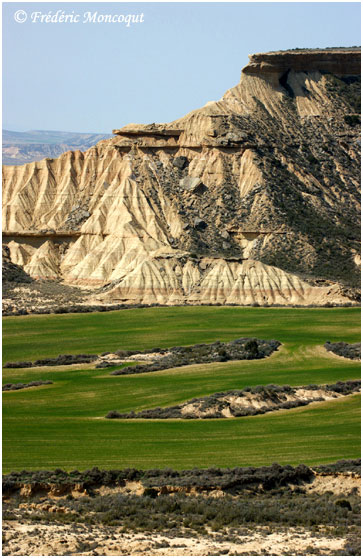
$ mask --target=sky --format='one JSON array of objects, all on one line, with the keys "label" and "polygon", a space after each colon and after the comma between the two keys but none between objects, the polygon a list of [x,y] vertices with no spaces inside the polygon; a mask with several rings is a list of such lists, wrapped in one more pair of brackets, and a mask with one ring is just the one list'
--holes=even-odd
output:
[{"label": "sky", "polygon": [[[239,83],[241,68],[248,63],[248,54],[299,47],[360,46],[360,2],[279,2],[192,3],[56,2],[4,2],[3,7],[3,128],[14,131],[41,130],[111,133],[112,129],[131,123],[169,122],[211,101],[220,99],[225,91]],[[115,23],[93,20],[106,15],[121,16]],[[138,21],[128,24],[128,15],[138,16]],[[46,22],[46,16],[54,17],[55,22]],[[61,15],[68,16],[68,22],[60,21]]]}]

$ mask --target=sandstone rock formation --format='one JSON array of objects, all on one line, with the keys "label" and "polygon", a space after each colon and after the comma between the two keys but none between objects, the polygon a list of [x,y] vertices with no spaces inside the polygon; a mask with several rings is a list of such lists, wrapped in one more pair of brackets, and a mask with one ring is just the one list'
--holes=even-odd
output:
[{"label": "sandstone rock formation", "polygon": [[131,303],[307,304],[345,303],[357,299],[359,251],[360,181],[359,131],[360,49],[338,49],[325,51],[293,51],[253,55],[250,62],[242,71],[240,83],[221,98],[169,124],[129,125],[114,131],[115,137],[100,142],[85,152],[67,152],[59,157],[16,167],[3,167],[3,225],[12,260],[34,278],[60,278],[68,284],[98,288],[94,300]]}]

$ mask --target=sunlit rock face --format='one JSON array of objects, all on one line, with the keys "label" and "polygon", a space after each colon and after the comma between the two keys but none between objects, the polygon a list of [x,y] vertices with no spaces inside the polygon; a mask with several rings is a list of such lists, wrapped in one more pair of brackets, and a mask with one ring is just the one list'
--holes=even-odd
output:
[{"label": "sunlit rock face", "polygon": [[336,49],[327,51],[293,51],[252,55],[238,85],[227,91],[221,99],[168,124],[130,125],[114,130],[114,137],[100,142],[86,151],[67,152],[56,159],[48,159],[20,166],[5,166],[3,172],[3,228],[13,263],[21,265],[32,278],[61,278],[65,283],[98,288],[94,300],[170,304],[310,304],[343,303],[356,300],[359,277],[360,157],[359,133],[360,53],[359,49]]}]

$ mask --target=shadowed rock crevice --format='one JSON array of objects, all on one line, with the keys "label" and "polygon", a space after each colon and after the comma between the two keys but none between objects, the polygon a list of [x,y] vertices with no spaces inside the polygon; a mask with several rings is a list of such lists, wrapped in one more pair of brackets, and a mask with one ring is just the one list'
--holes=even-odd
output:
[{"label": "shadowed rock crevice", "polygon": [[[288,78],[290,70],[289,68],[279,79],[279,82],[281,86],[285,89],[289,97],[293,99],[295,96],[293,89],[292,89],[288,83]],[[306,87],[305,90],[307,92]]]}]

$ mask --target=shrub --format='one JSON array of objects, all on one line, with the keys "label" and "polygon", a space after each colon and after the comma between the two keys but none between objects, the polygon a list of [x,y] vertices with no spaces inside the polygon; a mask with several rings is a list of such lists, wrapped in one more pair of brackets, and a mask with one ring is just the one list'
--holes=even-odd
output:
[{"label": "shrub", "polygon": [[[134,418],[149,419],[174,419],[179,418],[186,419],[211,419],[224,418],[223,410],[228,408],[233,417],[255,416],[279,409],[290,409],[305,406],[314,401],[322,401],[324,397],[314,395],[307,399],[298,399],[286,400],[285,393],[295,395],[297,389],[308,389],[314,391],[320,388],[345,395],[359,391],[361,383],[358,379],[353,381],[341,382],[330,385],[320,386],[312,385],[296,388],[289,386],[277,386],[272,384],[247,387],[241,390],[234,390],[222,392],[199,398],[194,398],[182,404],[164,408],[158,407],[137,412],[133,410],[127,413],[120,413],[116,411],[110,411],[105,417],[112,419],[130,419]],[[228,396],[243,397],[247,392],[258,396],[258,400],[267,403],[256,408],[251,405],[243,406],[235,401],[224,399]],[[182,409],[192,404],[194,405],[194,409],[185,414]]]},{"label": "shrub", "polygon": [[143,496],[149,497],[153,499],[155,499],[158,495],[158,491],[153,488],[149,487],[147,489],[146,487],[143,493]]},{"label": "shrub", "polygon": [[111,419],[118,418],[122,418],[122,414],[115,410],[111,411],[110,410],[106,416],[106,418]]},{"label": "shrub", "polygon": [[66,365],[82,363],[90,363],[98,359],[98,355],[92,355],[80,354],[78,355],[60,355],[56,358],[38,359],[34,363],[26,361],[27,362],[9,362],[5,364],[4,368],[18,368],[44,366],[51,366]]},{"label": "shrub", "polygon": [[[281,342],[274,340],[267,341],[255,339],[241,338],[228,343],[224,343],[217,341],[211,344],[199,344],[189,347],[173,347],[169,349],[169,353],[148,364],[131,366],[113,371],[110,375],[121,375],[145,373],[183,366],[193,364],[213,362],[223,362],[229,360],[247,360],[267,357],[280,346]],[[118,351],[117,354],[124,356],[129,356],[127,351]],[[163,353],[168,351],[165,349],[158,349],[158,352]],[[144,351],[144,354],[149,354],[153,351]],[[137,354],[136,351],[131,354]]]},{"label": "shrub", "polygon": [[32,387],[34,387],[42,385],[53,384],[53,382],[49,380],[44,381],[42,380],[36,380],[38,381],[33,381],[26,384],[21,383],[13,384],[9,383],[2,386],[2,391],[10,391],[24,389]]},{"label": "shrub", "polygon": [[359,360],[361,357],[361,343],[350,344],[343,342],[332,343],[328,340],[324,345],[327,351],[330,351],[340,356],[351,359],[355,360]]},{"label": "shrub", "polygon": [[352,510],[352,509],[351,505],[349,501],[345,499],[340,499],[335,501],[335,505],[345,509]]},{"label": "shrub", "polygon": [[361,122],[361,118],[360,114],[348,114],[344,116],[344,120],[348,125],[353,127],[360,124]]},{"label": "shrub", "polygon": [[5,363],[4,368],[25,368],[30,367],[32,366],[32,362],[28,361],[20,361],[18,362],[9,362]]}]

